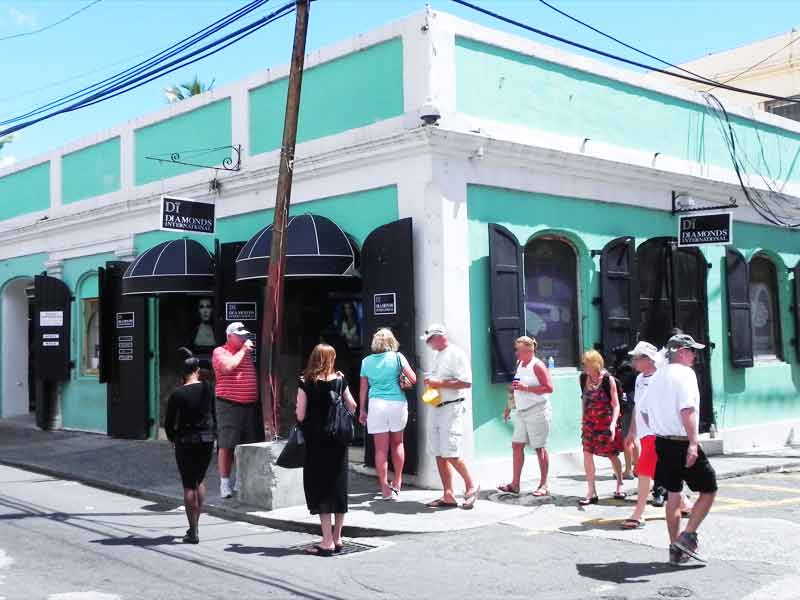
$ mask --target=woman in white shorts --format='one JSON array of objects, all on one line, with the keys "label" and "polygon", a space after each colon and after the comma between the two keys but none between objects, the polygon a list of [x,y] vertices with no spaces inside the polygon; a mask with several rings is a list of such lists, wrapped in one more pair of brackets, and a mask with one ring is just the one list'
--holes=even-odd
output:
[{"label": "woman in white shorts", "polygon": [[[402,474],[405,457],[403,442],[403,437],[408,418],[408,406],[405,393],[401,387],[401,377],[405,378],[409,385],[416,384],[416,375],[404,356],[398,352],[399,344],[391,330],[383,328],[377,331],[373,337],[371,345],[372,354],[362,360],[360,386],[360,422],[366,425],[368,433],[373,435],[375,450],[375,466],[383,500],[391,500],[398,495],[402,485]],[[394,472],[394,482],[388,482],[388,459],[390,450]],[[367,411],[366,399],[369,399],[369,410]]]},{"label": "woman in white shorts", "polygon": [[[516,374],[510,389],[513,396],[516,409],[512,441],[513,461],[513,478],[509,484],[498,486],[499,490],[507,493],[520,494],[521,476],[525,458],[525,447],[529,446],[536,451],[540,469],[540,482],[533,495],[539,497],[549,495],[548,481],[549,459],[546,446],[549,435],[552,410],[549,397],[553,390],[552,380],[549,371],[542,361],[535,357],[537,343],[532,337],[524,336],[515,340],[515,349],[518,362]],[[504,412],[504,418],[507,422],[511,413],[511,406],[507,406]]]}]

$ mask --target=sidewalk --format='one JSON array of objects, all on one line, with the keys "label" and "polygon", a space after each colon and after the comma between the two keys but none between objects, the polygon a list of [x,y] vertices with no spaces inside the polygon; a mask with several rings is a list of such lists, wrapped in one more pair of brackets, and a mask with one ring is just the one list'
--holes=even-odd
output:
[{"label": "sidewalk", "polygon": [[[149,500],[174,509],[182,504],[182,492],[171,446],[167,442],[112,439],[104,435],[62,431],[44,432],[36,429],[30,418],[0,420],[0,463],[84,483],[96,487]],[[426,507],[424,503],[438,496],[430,490],[405,489],[397,502],[384,502],[376,498],[374,479],[356,474],[351,475],[350,510],[347,519],[347,535],[355,537],[464,530],[520,518],[550,503],[569,511],[585,493],[583,474],[578,472],[560,472],[551,481],[552,498],[536,499],[524,492],[534,490],[534,482],[524,483],[522,497],[512,497],[485,486],[504,482],[509,473],[498,473],[495,481],[485,481],[481,500],[472,511],[457,509],[435,511]],[[218,496],[219,483],[216,466],[212,463],[207,476],[208,493],[206,510],[215,516],[262,525],[284,530],[316,531],[319,523],[302,505],[268,512],[230,500],[223,500]],[[800,467],[800,448],[788,448],[773,452],[712,457],[712,463],[721,479],[769,471]],[[613,490],[613,480],[608,469],[598,469],[598,490],[601,496],[609,497]],[[535,473],[535,459],[526,463],[527,474]],[[635,492],[635,481],[626,481],[626,492]],[[604,467],[604,459],[597,459],[597,467]]]}]

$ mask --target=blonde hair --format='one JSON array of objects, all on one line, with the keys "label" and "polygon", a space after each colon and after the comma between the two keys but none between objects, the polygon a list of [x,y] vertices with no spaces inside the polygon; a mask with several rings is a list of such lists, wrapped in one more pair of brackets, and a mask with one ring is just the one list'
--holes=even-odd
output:
[{"label": "blonde hair", "polygon": [[589,350],[583,354],[582,363],[585,368],[588,367],[594,366],[601,372],[604,368],[604,360],[602,355],[596,350]]},{"label": "blonde hair", "polygon": [[317,380],[328,376],[335,371],[336,350],[328,344],[317,344],[311,352],[306,368],[303,373],[304,377],[307,382],[313,382]]},{"label": "blonde hair", "polygon": [[535,338],[526,335],[520,337],[515,340],[515,347],[518,345],[522,345],[535,352],[538,346],[538,343]]},{"label": "blonde hair", "polygon": [[382,328],[377,330],[373,337],[371,344],[371,351],[376,354],[391,351],[396,352],[399,348],[399,343],[390,329],[386,328]]}]

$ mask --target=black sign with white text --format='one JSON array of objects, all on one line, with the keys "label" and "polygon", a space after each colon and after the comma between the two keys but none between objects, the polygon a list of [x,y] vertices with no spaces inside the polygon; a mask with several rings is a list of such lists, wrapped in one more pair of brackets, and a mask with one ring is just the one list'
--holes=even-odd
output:
[{"label": "black sign with white text", "polygon": [[732,243],[732,214],[726,211],[725,213],[695,214],[679,215],[678,247],[713,245],[726,245]]},{"label": "black sign with white text", "polygon": [[257,302],[225,302],[225,319],[230,322],[245,321],[255,321],[257,318]]},{"label": "black sign with white text", "polygon": [[196,233],[215,234],[215,204],[180,198],[162,196],[161,229],[171,231],[182,231]]},{"label": "black sign with white text", "polygon": [[374,294],[374,315],[397,315],[397,293],[381,293],[379,294]]}]

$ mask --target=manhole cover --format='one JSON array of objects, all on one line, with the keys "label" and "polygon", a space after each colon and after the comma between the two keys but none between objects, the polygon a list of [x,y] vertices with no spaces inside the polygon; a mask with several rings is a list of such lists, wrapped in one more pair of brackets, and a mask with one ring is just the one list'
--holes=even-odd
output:
[{"label": "manhole cover", "polygon": [[658,590],[658,595],[665,598],[687,598],[692,596],[693,592],[687,588],[672,586],[674,587],[670,587],[662,588]]},{"label": "manhole cover", "polygon": [[[341,552],[334,554],[334,556],[339,556],[348,555],[375,549],[377,546],[370,545],[353,542],[345,542]],[[295,550],[299,553],[303,553],[316,545],[315,543],[311,543],[293,547],[292,550]]]}]

